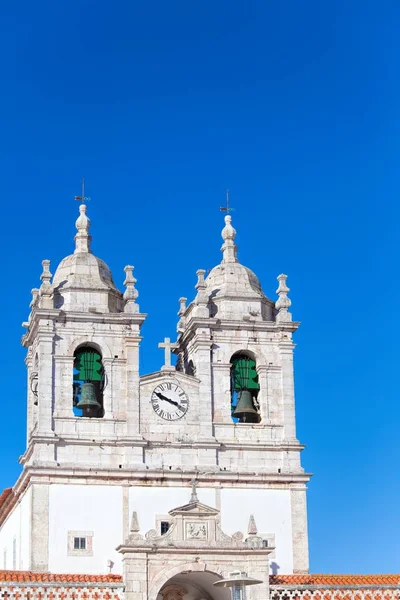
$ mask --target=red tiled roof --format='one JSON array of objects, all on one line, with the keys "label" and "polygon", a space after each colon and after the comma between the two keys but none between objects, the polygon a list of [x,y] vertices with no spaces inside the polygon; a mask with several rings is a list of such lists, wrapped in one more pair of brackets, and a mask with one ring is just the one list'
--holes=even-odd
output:
[{"label": "red tiled roof", "polygon": [[[295,585],[311,586],[315,585],[336,586],[373,585],[373,586],[386,585],[396,585],[400,584],[400,574],[367,575],[337,574],[312,574],[298,575],[295,574],[291,575],[270,575],[270,585],[280,586]],[[115,574],[100,575],[84,574],[55,574],[24,571],[0,570],[0,582],[28,582],[83,583],[111,583],[119,584],[123,582],[122,576]]]},{"label": "red tiled roof", "polygon": [[400,574],[367,575],[339,574],[322,574],[298,575],[295,574],[291,575],[274,575],[270,576],[270,585],[306,585],[344,586],[365,585],[372,585],[376,586],[383,585],[396,585],[400,583]]},{"label": "red tiled roof", "polygon": [[5,488],[1,494],[0,497],[0,510],[8,497],[12,491],[12,490],[11,486],[10,488]]},{"label": "red tiled roof", "polygon": [[2,525],[11,510],[13,506],[13,501],[16,497],[12,489],[13,488],[5,488],[0,496],[0,525]]},{"label": "red tiled roof", "polygon": [[60,574],[42,573],[27,571],[0,570],[0,582],[48,582],[71,583],[122,583],[122,576],[114,574],[100,575],[78,574]]}]

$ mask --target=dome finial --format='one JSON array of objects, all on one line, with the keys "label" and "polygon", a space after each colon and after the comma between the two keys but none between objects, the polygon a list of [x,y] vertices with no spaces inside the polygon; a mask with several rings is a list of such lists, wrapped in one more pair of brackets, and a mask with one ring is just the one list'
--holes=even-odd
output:
[{"label": "dome finial", "polygon": [[223,258],[222,262],[227,263],[237,262],[237,248],[234,241],[236,236],[236,231],[231,224],[232,218],[230,214],[229,214],[224,217],[225,222],[225,226],[221,233],[224,243],[221,249],[223,253]]},{"label": "dome finial", "polygon": [[81,205],[79,207],[80,214],[76,222],[76,227],[78,231],[75,237],[76,245],[75,253],[87,253],[91,252],[90,247],[91,237],[89,233],[90,225],[90,220],[86,214],[86,203],[90,198],[85,196],[85,188],[84,190],[85,183],[83,178],[82,180],[82,189],[81,196],[75,196],[75,200],[81,201]]}]

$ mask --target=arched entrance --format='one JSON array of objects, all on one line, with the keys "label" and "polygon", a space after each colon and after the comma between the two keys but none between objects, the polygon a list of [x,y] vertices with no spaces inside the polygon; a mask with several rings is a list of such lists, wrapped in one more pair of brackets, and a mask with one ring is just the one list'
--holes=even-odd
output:
[{"label": "arched entrance", "polygon": [[245,540],[242,532],[236,532],[230,537],[221,530],[218,518],[219,511],[198,501],[194,482],[191,497],[188,504],[169,511],[170,523],[168,531],[160,535],[156,530],[150,530],[143,536],[140,532],[137,514],[133,514],[130,534],[123,545],[117,548],[123,557],[125,587],[125,600],[230,600],[230,591],[226,588],[214,587],[214,583],[227,577],[229,573],[236,570],[248,572],[254,577],[265,582],[249,595],[250,600],[265,600],[268,596],[268,558],[273,548],[264,546],[253,527]]},{"label": "arched entrance", "polygon": [[156,600],[230,600],[230,593],[229,589],[215,587],[213,584],[221,578],[221,576],[209,571],[184,571],[172,577],[163,585],[158,594]]}]

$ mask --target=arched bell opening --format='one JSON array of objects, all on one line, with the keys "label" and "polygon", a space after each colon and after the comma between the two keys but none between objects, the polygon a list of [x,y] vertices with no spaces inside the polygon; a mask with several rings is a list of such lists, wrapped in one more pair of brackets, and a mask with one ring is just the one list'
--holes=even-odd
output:
[{"label": "arched bell opening", "polygon": [[170,579],[161,588],[157,596],[157,600],[230,600],[231,594],[227,588],[216,588],[213,584],[222,578],[218,575],[209,571],[183,571]]},{"label": "arched bell opening", "polygon": [[102,418],[104,415],[103,393],[105,385],[105,376],[101,353],[99,349],[89,344],[86,344],[77,348],[74,353],[73,380],[73,411],[75,416],[95,418]]},{"label": "arched bell opening", "polygon": [[261,420],[259,409],[258,395],[260,390],[259,380],[256,368],[256,361],[254,355],[250,352],[245,350],[237,352],[233,355],[230,361],[231,365],[231,415],[234,423],[259,423]]}]

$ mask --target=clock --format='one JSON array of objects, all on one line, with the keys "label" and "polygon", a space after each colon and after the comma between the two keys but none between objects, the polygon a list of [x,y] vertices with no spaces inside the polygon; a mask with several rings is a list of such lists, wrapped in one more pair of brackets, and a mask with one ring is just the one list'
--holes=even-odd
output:
[{"label": "clock", "polygon": [[173,421],[180,419],[187,413],[189,405],[189,400],[187,394],[180,386],[173,382],[162,382],[153,391],[151,395],[151,403],[156,414],[166,420]]}]

